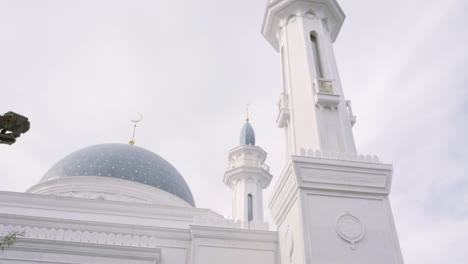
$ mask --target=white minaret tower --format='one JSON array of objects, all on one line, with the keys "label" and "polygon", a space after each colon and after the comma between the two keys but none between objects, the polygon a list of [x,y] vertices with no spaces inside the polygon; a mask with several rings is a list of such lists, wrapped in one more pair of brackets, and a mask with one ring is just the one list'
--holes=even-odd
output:
[{"label": "white minaret tower", "polygon": [[403,263],[397,235],[388,198],[391,184],[392,166],[379,163],[376,157],[357,155],[352,130],[355,121],[349,101],[345,101],[332,46],[346,17],[336,0],[269,0],[262,28],[262,33],[276,51],[280,52],[283,74],[283,90],[280,96],[277,125],[285,130],[287,162],[273,191],[269,206],[278,231],[281,263],[306,264],[340,264],[344,263],[367,264],[375,263],[384,264],[399,264]]},{"label": "white minaret tower", "polygon": [[265,165],[267,154],[263,149],[255,145],[255,136],[254,131],[247,116],[246,122],[242,129],[240,139],[240,146],[229,151],[229,163],[228,168],[224,176],[224,183],[231,188],[234,192],[232,215],[233,220],[240,221],[243,228],[250,228],[252,223],[256,224],[263,223],[263,190],[269,185],[272,178],[268,166]]},{"label": "white minaret tower", "polygon": [[350,103],[345,101],[333,52],[332,43],[336,38],[345,16],[335,0],[299,1],[291,1],[270,1],[265,18],[262,32],[267,39],[281,55],[283,70],[284,87],[279,102],[279,108],[280,112],[277,120],[278,126],[285,129],[286,138],[287,154],[297,155],[306,150],[321,150],[330,152],[349,153],[356,153],[354,141],[351,128],[355,121],[350,108]]}]

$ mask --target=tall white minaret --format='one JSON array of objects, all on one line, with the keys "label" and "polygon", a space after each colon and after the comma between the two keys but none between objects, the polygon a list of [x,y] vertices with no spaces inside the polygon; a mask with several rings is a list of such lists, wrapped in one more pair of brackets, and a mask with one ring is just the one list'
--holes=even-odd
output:
[{"label": "tall white minaret", "polygon": [[224,176],[224,183],[232,189],[234,193],[232,209],[232,219],[241,222],[243,228],[249,228],[252,222],[259,223],[263,223],[263,190],[269,185],[272,178],[268,166],[265,165],[267,154],[263,149],[255,145],[255,136],[254,131],[247,116],[246,121],[241,131],[240,142],[239,146],[229,151],[229,163],[228,168]]},{"label": "tall white minaret", "polygon": [[262,33],[276,50],[280,52],[283,70],[283,89],[279,102],[279,113],[277,121],[278,126],[285,129],[287,152],[291,155],[298,155],[303,154],[304,150],[318,150],[341,153],[357,153],[351,128],[355,121],[350,108],[350,103],[345,100],[336,64],[332,45],[344,20],[345,15],[335,0],[299,1],[282,1],[270,1],[265,18]]},{"label": "tall white minaret", "polygon": [[390,190],[392,175],[392,165],[380,164],[378,160],[369,156],[357,155],[352,130],[355,120],[351,108],[350,102],[345,100],[332,46],[346,17],[336,0],[268,0],[262,29],[262,33],[275,50],[280,53],[283,73],[283,87],[278,105],[279,110],[277,125],[285,130],[287,161],[274,189],[268,206],[278,229],[278,235],[281,263],[306,264],[332,264],[350,263],[369,264],[373,263],[386,264],[402,264],[403,261],[388,197]]}]

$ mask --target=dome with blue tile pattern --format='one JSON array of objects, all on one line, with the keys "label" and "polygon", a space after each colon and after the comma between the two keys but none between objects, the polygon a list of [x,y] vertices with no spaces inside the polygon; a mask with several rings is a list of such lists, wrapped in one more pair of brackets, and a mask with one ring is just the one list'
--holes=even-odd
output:
[{"label": "dome with blue tile pattern", "polygon": [[70,154],[54,165],[42,178],[40,182],[61,178],[75,176],[95,176],[108,177],[131,181],[152,186],[170,193],[184,200],[195,207],[195,203],[190,189],[181,174],[167,161],[158,155],[148,150],[133,145],[121,144],[100,144],[81,149]]},{"label": "dome with blue tile pattern", "polygon": [[240,144],[243,145],[255,145],[255,134],[253,129],[248,120],[247,118],[246,122],[242,128],[240,138]]}]

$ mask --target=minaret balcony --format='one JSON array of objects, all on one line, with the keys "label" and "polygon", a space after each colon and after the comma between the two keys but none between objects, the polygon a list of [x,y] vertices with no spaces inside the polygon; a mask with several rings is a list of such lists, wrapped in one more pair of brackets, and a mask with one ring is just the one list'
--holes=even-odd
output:
[{"label": "minaret balcony", "polygon": [[261,185],[264,189],[271,183],[272,175],[270,174],[268,166],[263,166],[263,165],[259,167],[254,167],[244,166],[232,168],[226,171],[223,180],[224,183],[232,189],[233,189],[236,183],[241,180],[246,180],[250,178]]},{"label": "minaret balcony", "polygon": [[228,170],[236,169],[237,168],[242,167],[259,168],[263,168],[261,163],[257,160],[237,160],[239,161],[230,162],[230,164],[228,166]]},{"label": "minaret balcony", "polygon": [[267,172],[269,172],[269,166],[264,163],[260,163],[259,161],[251,160],[242,160],[240,161],[230,162],[228,165],[227,171],[232,170],[242,167],[255,168],[261,169]]},{"label": "minaret balcony", "polygon": [[340,95],[335,92],[334,85],[334,80],[330,79],[314,79],[313,82],[313,89],[315,93],[315,103],[323,107],[328,106],[335,107],[339,104],[340,100]]},{"label": "minaret balcony", "polygon": [[277,126],[280,128],[282,128],[286,127],[290,117],[290,111],[288,107],[289,101],[288,95],[285,93],[281,93],[280,98],[278,104],[278,109],[279,111],[276,122],[277,122]]}]

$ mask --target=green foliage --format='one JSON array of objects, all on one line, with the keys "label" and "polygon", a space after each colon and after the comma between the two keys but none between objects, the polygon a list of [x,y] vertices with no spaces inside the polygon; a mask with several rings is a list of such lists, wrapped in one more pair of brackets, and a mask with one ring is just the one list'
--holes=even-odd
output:
[{"label": "green foliage", "polygon": [[8,248],[14,244],[18,238],[24,236],[24,231],[15,231],[10,233],[3,238],[3,242],[1,239],[0,242],[0,247],[1,251],[3,251],[7,248]]}]

